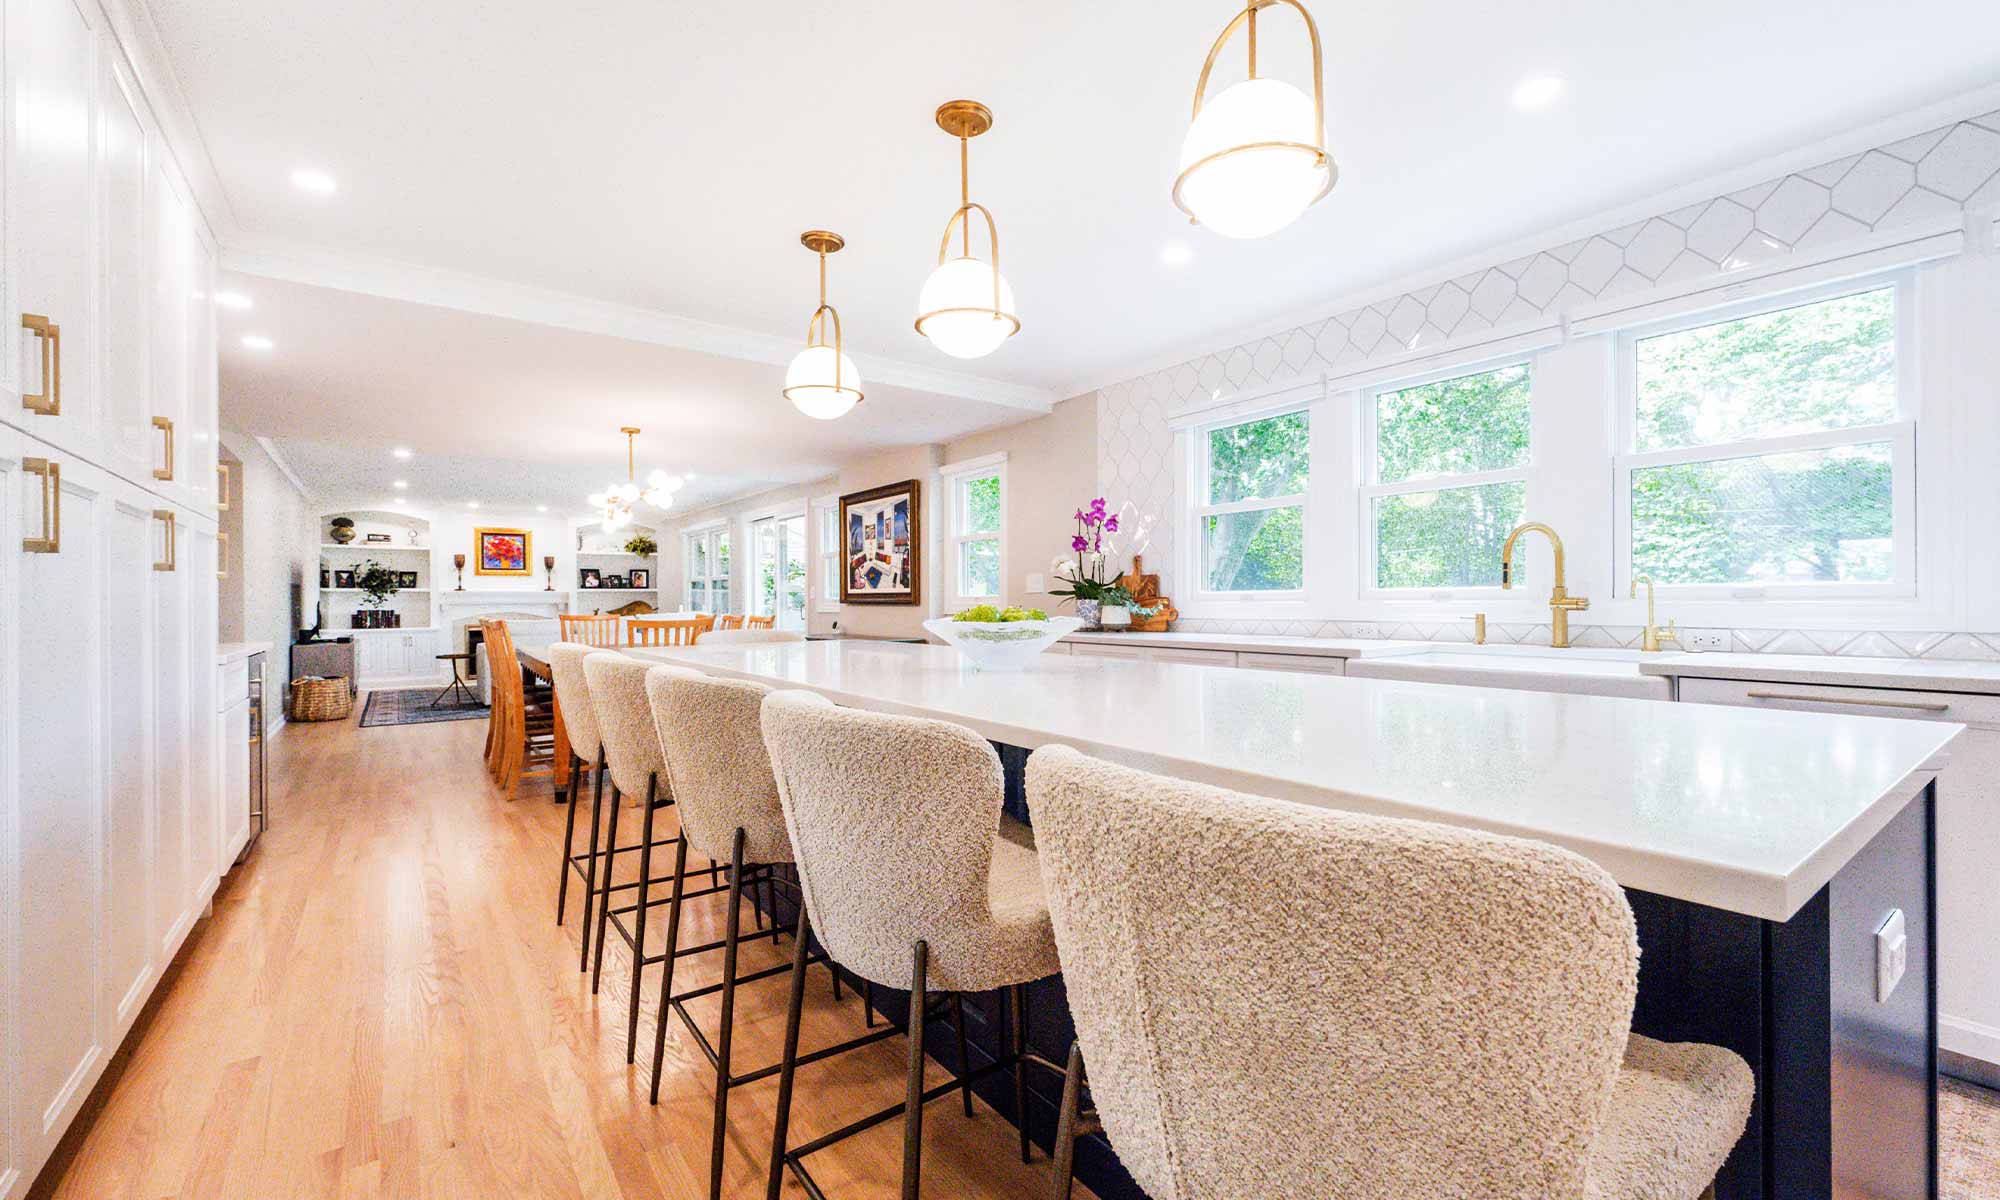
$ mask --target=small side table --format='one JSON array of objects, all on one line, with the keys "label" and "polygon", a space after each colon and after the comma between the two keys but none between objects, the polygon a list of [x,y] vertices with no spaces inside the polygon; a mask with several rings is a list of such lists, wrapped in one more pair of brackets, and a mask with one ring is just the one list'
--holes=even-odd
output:
[{"label": "small side table", "polygon": [[460,673],[459,663],[473,658],[469,653],[458,652],[441,654],[435,656],[438,661],[448,661],[451,665],[453,679],[431,702],[430,707],[435,708],[448,696],[454,696],[454,706],[476,705],[477,699],[467,687]]}]

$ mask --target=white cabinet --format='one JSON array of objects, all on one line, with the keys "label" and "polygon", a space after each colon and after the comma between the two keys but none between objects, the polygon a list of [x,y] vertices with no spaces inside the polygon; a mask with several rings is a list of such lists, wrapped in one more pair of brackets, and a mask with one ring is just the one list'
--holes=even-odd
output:
[{"label": "white cabinet", "polygon": [[1237,656],[1233,651],[1163,647],[1146,647],[1141,650],[1142,656],[1153,661],[1212,666],[1237,666]]},{"label": "white cabinet", "polygon": [[191,285],[192,217],[166,159],[161,155],[149,165],[147,190],[149,263],[147,307],[148,423],[159,430],[153,452],[157,456],[150,473],[161,484],[156,490],[173,500],[186,502],[191,474],[187,450],[187,323]]},{"label": "white cabinet", "polygon": [[1345,660],[1338,657],[1281,653],[1249,652],[1238,653],[1236,665],[1242,668],[1331,675],[1345,675]]},{"label": "white cabinet", "polygon": [[216,529],[206,518],[184,509],[177,566],[185,577],[188,594],[187,625],[190,643],[186,664],[188,731],[186,739],[190,816],[190,922],[204,910],[233,855],[225,857],[222,851],[221,765],[216,753],[216,727],[219,720],[214,664],[219,598],[215,582],[220,545]]},{"label": "white cabinet", "polygon": [[247,694],[239,692],[236,702],[222,709],[218,744],[221,762],[220,813],[220,848],[219,869],[227,870],[248,842],[250,830],[250,759],[253,748],[250,743],[250,706]]},{"label": "white cabinet", "polygon": [[434,629],[391,629],[387,630],[354,630],[357,688],[368,689],[425,684],[438,679],[440,665],[437,660],[439,632]]},{"label": "white cabinet", "polygon": [[155,553],[154,497],[126,483],[105,510],[109,525],[101,574],[102,746],[104,817],[105,980],[100,999],[116,1031],[122,1031],[135,1016],[150,984],[155,960],[150,882],[154,849],[153,804],[154,637],[152,567]]},{"label": "white cabinet", "polygon": [[2000,903],[2000,734],[2000,697],[1892,689],[1682,678],[1678,686],[1681,701],[1966,723],[1967,727],[1938,778],[1936,816],[1939,1041],[1942,1048],[2000,1069]]},{"label": "white cabinet", "polygon": [[96,89],[99,98],[97,153],[101,177],[99,235],[101,294],[100,392],[103,402],[102,446],[105,465],[126,479],[145,481],[162,461],[164,439],[151,424],[147,374],[148,230],[146,135],[142,102],[115,52],[101,55]]},{"label": "white cabinet", "polygon": [[1119,645],[1079,641],[1070,643],[1072,654],[1076,656],[1114,658],[1136,660],[1146,657],[1145,652],[1138,645]]}]

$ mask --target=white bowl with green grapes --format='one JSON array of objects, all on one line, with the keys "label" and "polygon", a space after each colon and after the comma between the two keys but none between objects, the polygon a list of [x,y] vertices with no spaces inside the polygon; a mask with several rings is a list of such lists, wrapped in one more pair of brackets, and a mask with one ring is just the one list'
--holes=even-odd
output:
[{"label": "white bowl with green grapes", "polygon": [[1081,620],[1074,617],[1052,617],[1042,610],[979,604],[953,616],[925,621],[924,629],[958,650],[977,670],[1019,670],[1063,636],[1081,627]]}]

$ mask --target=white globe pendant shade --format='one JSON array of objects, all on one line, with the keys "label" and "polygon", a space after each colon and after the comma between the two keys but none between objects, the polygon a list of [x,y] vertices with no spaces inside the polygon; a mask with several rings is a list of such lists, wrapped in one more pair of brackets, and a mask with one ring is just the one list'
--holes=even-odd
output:
[{"label": "white globe pendant shade", "polygon": [[1291,224],[1332,185],[1332,160],[1314,148],[1322,141],[1314,101],[1304,91],[1280,79],[1254,78],[1234,84],[1203,104],[1184,138],[1175,198],[1199,223],[1224,236],[1241,239],[1263,237]]},{"label": "white globe pendant shade", "polygon": [[957,257],[940,264],[927,279],[921,290],[916,328],[944,353],[960,359],[977,359],[990,353],[1021,328],[1014,310],[1014,296],[1003,276],[999,281],[999,312],[994,312],[994,267],[974,257]]},{"label": "white globe pendant shade", "polygon": [[[801,351],[791,362],[786,373],[784,394],[804,415],[821,420],[832,420],[844,415],[863,399],[859,374],[851,358],[827,345],[812,345]],[[835,372],[836,360],[838,364],[838,386]]]}]

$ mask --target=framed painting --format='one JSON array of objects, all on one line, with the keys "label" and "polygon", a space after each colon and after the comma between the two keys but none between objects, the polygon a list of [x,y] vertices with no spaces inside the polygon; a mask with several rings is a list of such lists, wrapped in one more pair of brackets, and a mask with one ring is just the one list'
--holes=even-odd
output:
[{"label": "framed painting", "polygon": [[515,529],[479,528],[475,530],[475,574],[485,576],[530,576],[531,535],[528,531]]},{"label": "framed painting", "polygon": [[840,519],[845,544],[840,596],[842,604],[919,605],[922,578],[919,481],[912,479],[840,497]]}]

